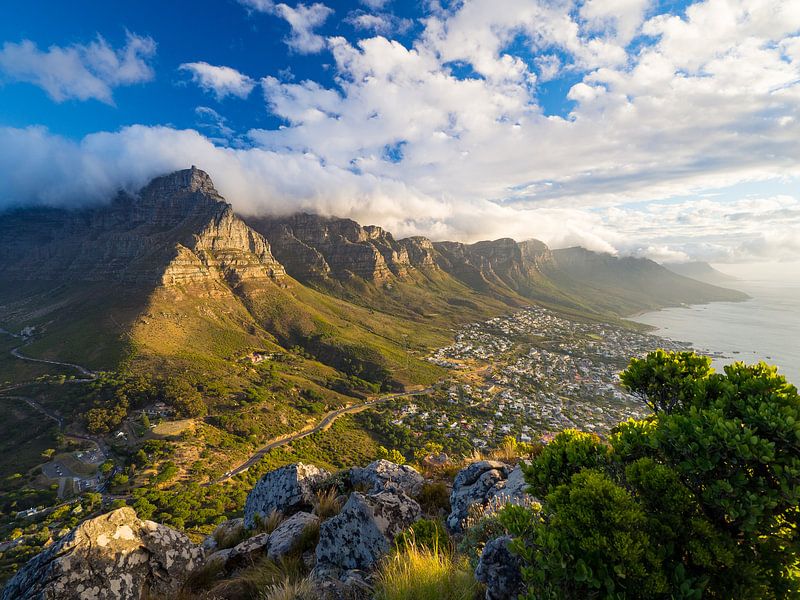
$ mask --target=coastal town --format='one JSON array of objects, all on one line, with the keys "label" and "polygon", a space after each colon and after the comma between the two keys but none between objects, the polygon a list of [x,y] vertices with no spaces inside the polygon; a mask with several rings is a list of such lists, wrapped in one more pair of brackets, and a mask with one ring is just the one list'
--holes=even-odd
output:
[{"label": "coastal town", "polygon": [[642,356],[653,349],[686,350],[688,345],[616,325],[585,320],[571,319],[542,307],[530,307],[513,314],[467,325],[458,331],[453,344],[436,350],[428,359],[435,364],[453,370],[453,382],[440,392],[440,401],[430,410],[420,411],[416,404],[405,407],[393,424],[411,429],[448,429],[447,436],[465,438],[473,448],[492,447],[511,434],[520,442],[529,442],[565,428],[575,428],[604,435],[621,420],[646,417],[649,410],[639,398],[620,387],[619,373],[633,356]]}]

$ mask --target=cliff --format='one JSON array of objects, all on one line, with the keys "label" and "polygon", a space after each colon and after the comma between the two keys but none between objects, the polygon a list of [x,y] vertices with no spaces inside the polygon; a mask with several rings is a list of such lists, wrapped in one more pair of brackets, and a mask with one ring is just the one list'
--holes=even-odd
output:
[{"label": "cliff", "polygon": [[284,274],[282,266],[275,260],[265,239],[245,225],[218,193],[206,173],[193,167],[154,180],[136,195],[121,193],[107,205],[80,210],[36,209],[19,210],[6,214],[0,223],[0,277],[10,280],[41,280],[59,282],[90,281],[120,281],[134,283],[161,283],[169,285],[218,277],[232,282],[256,278],[279,281]]}]

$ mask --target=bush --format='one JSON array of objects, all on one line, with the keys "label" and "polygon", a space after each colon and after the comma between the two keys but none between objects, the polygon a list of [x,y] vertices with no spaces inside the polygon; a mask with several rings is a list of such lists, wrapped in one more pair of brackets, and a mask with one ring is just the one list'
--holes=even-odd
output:
[{"label": "bush", "polygon": [[601,467],[607,463],[608,457],[608,447],[597,435],[569,429],[561,432],[544,448],[530,465],[523,464],[522,468],[530,488],[530,493],[538,497],[543,497],[560,485],[568,482],[572,476],[585,468],[594,468]]},{"label": "bush", "polygon": [[449,549],[450,542],[442,520],[422,519],[416,522],[404,532],[398,534],[395,542],[398,549],[403,550],[412,545],[425,549],[436,551],[442,550],[445,551]]},{"label": "bush", "polygon": [[424,483],[421,490],[416,499],[425,513],[432,515],[443,513],[449,513],[451,509],[450,500],[450,493],[446,485],[442,482]]},{"label": "bush", "polygon": [[642,360],[634,359],[621,379],[628,388],[641,395],[656,412],[649,420],[624,422],[613,432],[608,448],[590,435],[564,431],[526,468],[526,479],[543,499],[543,511],[526,519],[500,519],[516,538],[512,547],[522,557],[529,598],[783,598],[799,596],[800,534],[796,528],[800,493],[800,395],[768,364],[726,366],[724,376],[711,372],[706,360],[684,353],[654,352]]}]

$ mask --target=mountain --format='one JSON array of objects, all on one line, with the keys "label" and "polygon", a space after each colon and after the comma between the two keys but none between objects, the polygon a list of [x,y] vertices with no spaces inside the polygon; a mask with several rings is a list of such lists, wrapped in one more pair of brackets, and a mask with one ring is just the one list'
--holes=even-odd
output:
[{"label": "mountain", "polygon": [[688,262],[684,263],[663,263],[664,267],[677,274],[710,284],[719,285],[733,284],[738,279],[713,268],[708,262]]},{"label": "mountain", "polygon": [[743,294],[683,277],[649,260],[595,253],[582,248],[552,250],[536,239],[520,242],[507,238],[473,243],[435,242],[419,236],[399,240],[378,226],[363,226],[352,220],[301,213],[286,217],[240,218],[216,190],[208,174],[194,167],[156,178],[137,194],[120,193],[106,205],[80,209],[33,208],[8,211],[0,221],[0,307],[3,324],[10,328],[34,325],[40,333],[31,347],[45,357],[59,357],[99,368],[114,368],[123,362],[145,369],[180,368],[198,372],[197,377],[229,372],[226,361],[244,355],[253,347],[300,348],[311,358],[347,376],[357,376],[389,386],[431,376],[431,366],[415,359],[414,368],[402,370],[410,343],[422,354],[431,344],[448,339],[451,326],[536,302],[598,318],[612,318],[666,305],[744,299]]}]

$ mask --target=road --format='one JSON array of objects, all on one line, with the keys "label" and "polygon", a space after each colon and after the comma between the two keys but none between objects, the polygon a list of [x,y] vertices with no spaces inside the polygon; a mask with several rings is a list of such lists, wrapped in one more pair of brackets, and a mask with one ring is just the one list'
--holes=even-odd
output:
[{"label": "road", "polygon": [[280,437],[273,440],[253,453],[247,460],[214,481],[203,484],[204,487],[214,484],[223,482],[246,471],[260,460],[267,453],[272,450],[327,429],[331,426],[336,419],[345,414],[357,412],[376,404],[403,397],[417,396],[432,393],[433,387],[420,390],[391,394],[358,404],[345,407],[331,411],[324,416],[316,425]]},{"label": "road", "polygon": [[19,350],[29,344],[30,342],[26,343],[13,349],[10,352],[14,357],[25,361],[41,363],[61,366],[77,370],[83,375],[92,379],[96,377],[96,373],[78,364],[42,359],[36,358],[24,355]]}]

